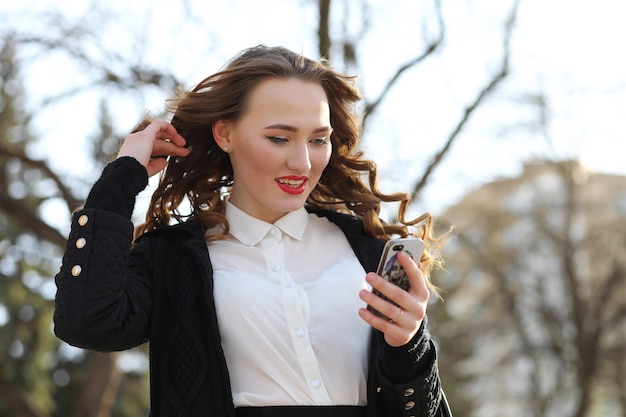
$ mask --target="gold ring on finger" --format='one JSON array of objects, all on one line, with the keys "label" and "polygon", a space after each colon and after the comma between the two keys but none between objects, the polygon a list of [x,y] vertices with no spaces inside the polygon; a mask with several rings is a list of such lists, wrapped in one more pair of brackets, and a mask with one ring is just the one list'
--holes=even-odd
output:
[{"label": "gold ring on finger", "polygon": [[396,323],[396,322],[400,321],[403,315],[403,309],[401,308],[400,307],[398,316],[394,319],[390,320],[392,323]]}]

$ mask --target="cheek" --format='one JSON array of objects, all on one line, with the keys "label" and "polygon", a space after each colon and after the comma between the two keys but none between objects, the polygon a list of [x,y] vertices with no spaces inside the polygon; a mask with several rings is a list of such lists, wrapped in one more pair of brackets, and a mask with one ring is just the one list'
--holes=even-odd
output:
[{"label": "cheek", "polygon": [[268,160],[263,154],[258,153],[254,154],[248,154],[245,159],[242,159],[240,165],[242,171],[246,172],[248,176],[254,178],[258,178],[260,173],[267,171],[269,171]]},{"label": "cheek", "polygon": [[255,166],[260,165],[260,161],[263,161],[265,151],[260,142],[249,138],[250,134],[239,134],[237,146],[235,152],[243,169],[249,168],[252,164]]},{"label": "cheek", "polygon": [[278,156],[273,152],[264,147],[251,147],[253,146],[247,148],[245,153],[239,157],[239,171],[252,181],[258,181],[263,180],[265,176],[264,174],[274,174],[277,166],[280,162]]},{"label": "cheek", "polygon": [[329,162],[331,155],[331,149],[327,150],[321,151],[315,154],[311,161],[311,164],[314,170],[321,174],[321,172],[325,169]]}]

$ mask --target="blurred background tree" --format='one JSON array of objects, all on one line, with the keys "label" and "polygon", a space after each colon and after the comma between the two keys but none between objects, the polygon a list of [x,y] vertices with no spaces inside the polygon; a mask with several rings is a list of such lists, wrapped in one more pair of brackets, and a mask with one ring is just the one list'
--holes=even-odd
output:
[{"label": "blurred background tree", "polygon": [[444,353],[453,360],[442,359],[449,379],[458,381],[453,397],[471,406],[459,409],[456,415],[504,416],[623,416],[626,412],[626,381],[623,360],[626,355],[626,256],[626,176],[589,173],[576,161],[529,163],[520,177],[489,183],[471,192],[446,212],[446,217],[454,220],[458,237],[448,249],[447,273],[440,278],[450,290],[442,306],[447,313],[439,332]]},{"label": "blurred background tree", "polygon": [[[42,411],[52,408],[54,383],[50,371],[55,365],[57,343],[50,331],[50,321],[52,317],[54,290],[50,282],[50,276],[60,252],[58,245],[64,239],[60,233],[40,221],[38,212],[41,204],[49,195],[50,181],[42,174],[40,162],[22,156],[24,149],[35,141],[28,127],[30,117],[25,108],[19,65],[15,61],[15,41],[7,36],[0,47],[0,171],[0,208],[0,298],[0,361],[3,365],[0,369],[0,413],[7,415],[39,416]],[[32,229],[38,225],[46,239],[39,240]]]},{"label": "blurred background tree", "polygon": [[[148,415],[147,346],[118,354],[106,354],[76,349],[58,341],[51,332],[55,275],[63,251],[71,212],[79,206],[104,165],[114,157],[119,142],[146,109],[160,116],[159,106],[179,86],[187,87],[196,69],[203,77],[219,67],[205,68],[206,56],[215,56],[220,66],[229,56],[220,56],[216,46],[230,34],[212,32],[207,15],[196,12],[194,1],[183,1],[171,6],[171,18],[157,25],[148,6],[130,26],[118,25],[123,13],[96,3],[79,15],[59,11],[55,5],[27,16],[32,26],[8,13],[0,30],[0,314],[0,416],[22,417],[75,416],[120,417]],[[446,290],[444,303],[433,302],[431,328],[440,346],[440,369],[455,416],[626,416],[622,338],[624,331],[624,227],[624,177],[588,173],[575,162],[556,162],[544,154],[544,162],[529,165],[520,177],[484,185],[453,205],[444,216],[457,226],[456,238],[446,250],[448,270],[436,279]],[[271,12],[296,3],[299,15],[279,24],[306,22],[307,37],[333,66],[362,76],[364,123],[364,149],[371,147],[381,169],[383,190],[411,189],[415,196],[414,212],[430,209],[424,196],[432,195],[433,178],[461,144],[461,138],[487,109],[510,107],[515,115],[490,120],[501,141],[528,145],[520,130],[549,143],[550,98],[541,90],[516,89],[497,95],[515,68],[511,58],[519,6],[518,0],[499,3],[500,14],[488,23],[496,27],[496,39],[463,52],[451,46],[465,31],[437,0],[421,2],[409,28],[394,27],[389,33],[375,32],[398,22],[404,8],[391,9],[374,1],[302,0],[295,2],[261,2]],[[416,127],[399,136],[389,115],[403,90],[417,91],[432,80],[424,80],[419,71],[439,59],[448,74],[469,73],[469,61],[477,60],[481,50],[489,50],[478,77],[470,77],[453,108],[439,109],[438,97],[423,97],[426,108],[413,101]],[[79,138],[53,135],[40,127],[68,124],[70,133],[89,131],[84,150]],[[419,129],[435,111],[444,111],[446,121],[438,133]],[[155,26],[186,33],[181,39],[150,39]],[[445,66],[446,54],[469,54],[467,67]],[[403,57],[383,63],[389,45],[402,44]],[[231,19],[236,30],[250,30],[239,11]],[[178,51],[191,48],[198,61],[179,60]],[[42,80],[32,73],[43,64],[49,77]],[[486,22],[477,17],[470,22],[478,28]],[[158,50],[159,60],[147,59],[152,50]],[[364,39],[377,40],[375,49],[367,45]],[[263,28],[269,17],[255,19]],[[140,194],[137,218],[142,216]]]}]

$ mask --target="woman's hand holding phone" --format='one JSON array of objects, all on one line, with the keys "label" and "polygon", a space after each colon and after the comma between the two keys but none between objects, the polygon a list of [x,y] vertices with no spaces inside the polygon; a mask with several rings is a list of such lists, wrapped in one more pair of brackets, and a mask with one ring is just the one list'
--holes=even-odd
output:
[{"label": "woman's hand holding phone", "polygon": [[[361,290],[360,298],[368,304],[368,308],[363,308],[358,311],[361,318],[378,330],[384,333],[385,341],[392,347],[402,346],[409,342],[419,329],[426,314],[426,310],[430,294],[425,280],[416,261],[405,251],[400,251],[396,254],[397,261],[404,271],[410,287],[406,291],[378,274],[369,272],[366,276],[366,281],[372,286],[372,291]],[[421,252],[415,256],[419,263]]]}]

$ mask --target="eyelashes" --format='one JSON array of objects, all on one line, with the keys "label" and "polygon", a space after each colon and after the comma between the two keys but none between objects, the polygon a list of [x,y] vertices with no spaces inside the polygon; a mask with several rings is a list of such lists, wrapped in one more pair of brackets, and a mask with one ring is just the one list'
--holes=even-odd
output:
[{"label": "eyelashes", "polygon": [[[289,141],[289,138],[276,136],[267,136],[265,137],[273,143],[280,144],[281,144],[285,143]],[[315,145],[320,146],[330,143],[330,140],[327,138],[316,138],[309,140],[309,142]]]}]

